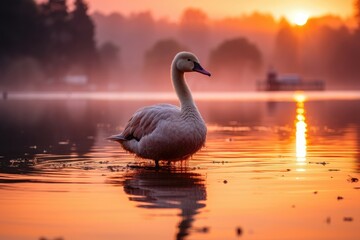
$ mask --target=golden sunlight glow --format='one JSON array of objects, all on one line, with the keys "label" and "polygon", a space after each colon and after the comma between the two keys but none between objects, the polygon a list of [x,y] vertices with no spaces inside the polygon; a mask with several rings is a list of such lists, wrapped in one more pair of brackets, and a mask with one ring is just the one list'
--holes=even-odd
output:
[{"label": "golden sunlight glow", "polygon": [[289,18],[290,18],[289,20],[294,24],[299,25],[297,26],[302,26],[306,24],[309,18],[309,14],[303,11],[296,11],[298,12],[294,12]]},{"label": "golden sunlight glow", "polygon": [[293,97],[293,98],[296,102],[297,103],[302,102],[302,103],[306,100],[306,96],[302,93],[301,92],[297,92]]},{"label": "golden sunlight glow", "polygon": [[296,123],[295,121],[296,129],[296,154],[297,162],[300,163],[305,163],[306,159],[307,149],[307,126],[306,122],[304,105],[305,97],[304,95],[299,94],[295,96],[295,100],[297,104],[296,115]]}]

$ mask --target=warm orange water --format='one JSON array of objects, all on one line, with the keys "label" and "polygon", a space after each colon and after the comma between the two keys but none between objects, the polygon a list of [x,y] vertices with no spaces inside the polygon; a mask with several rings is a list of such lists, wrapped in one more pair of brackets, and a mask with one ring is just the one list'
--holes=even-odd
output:
[{"label": "warm orange water", "polygon": [[201,101],[198,105],[208,125],[209,132],[206,147],[190,160],[167,166],[158,171],[152,168],[153,162],[137,159],[124,152],[117,144],[106,141],[105,137],[120,130],[132,113],[139,107],[153,102],[114,100],[99,101],[82,99],[72,100],[9,100],[0,102],[1,117],[0,178],[0,239],[53,239],[60,238],[65,240],[86,239],[312,239],[360,239],[360,182],[355,182],[360,176],[360,100],[312,100],[300,98],[267,102],[267,100],[245,101]]}]

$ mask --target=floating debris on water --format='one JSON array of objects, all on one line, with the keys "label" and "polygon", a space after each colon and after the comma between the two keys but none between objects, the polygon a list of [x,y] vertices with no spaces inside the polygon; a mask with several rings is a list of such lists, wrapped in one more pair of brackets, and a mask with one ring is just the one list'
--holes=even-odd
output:
[{"label": "floating debris on water", "polygon": [[117,168],[114,166],[107,166],[107,170],[108,169],[112,172],[120,171],[117,169],[119,168]]},{"label": "floating debris on water", "polygon": [[343,221],[348,222],[352,222],[353,220],[353,218],[351,217],[345,217],[344,216]]},{"label": "floating debris on water", "polygon": [[200,233],[208,233],[210,229],[209,227],[205,226],[204,227],[196,228],[194,228],[194,231]]},{"label": "floating debris on water", "polygon": [[328,171],[340,171],[340,169],[328,169]]},{"label": "floating debris on water", "polygon": [[[83,169],[86,170],[93,170],[96,168],[88,166],[84,166]],[[65,164],[62,166],[65,167]]]},{"label": "floating debris on water", "polygon": [[337,199],[338,200],[342,200],[345,199],[341,196],[338,196]]},{"label": "floating debris on water", "polygon": [[309,164],[316,164],[325,166],[326,165],[330,163],[323,161],[321,162],[309,162]]},{"label": "floating debris on water", "polygon": [[349,175],[347,176],[349,176],[348,181],[352,183],[355,183],[359,181],[359,179],[355,177],[353,177]]},{"label": "floating debris on water", "polygon": [[39,240],[64,240],[64,238],[60,237],[52,238],[40,237]]},{"label": "floating debris on water", "polygon": [[193,167],[192,170],[196,170],[201,169],[199,166],[197,167]]},{"label": "floating debris on water", "polygon": [[237,227],[236,230],[236,232],[237,236],[241,236],[243,232],[242,228],[241,227]]},{"label": "floating debris on water", "polygon": [[316,194],[314,195],[318,194],[318,191],[314,191],[313,194]]},{"label": "floating debris on water", "polygon": [[329,224],[331,223],[331,218],[329,217],[326,218],[326,223]]},{"label": "floating debris on water", "polygon": [[229,182],[226,180],[224,180],[223,183],[226,184]]},{"label": "floating debris on water", "polygon": [[38,159],[36,158],[32,159],[22,158],[18,158],[16,159],[12,159],[7,162],[7,167],[14,168],[27,168],[36,165],[38,163]]},{"label": "floating debris on water", "polygon": [[[107,169],[111,171],[111,172],[115,172],[124,171],[126,168],[124,166],[110,165],[112,166],[107,166]],[[127,167],[129,167],[128,165]]]},{"label": "floating debris on water", "polygon": [[228,161],[213,161],[213,163],[223,164],[228,163]]}]

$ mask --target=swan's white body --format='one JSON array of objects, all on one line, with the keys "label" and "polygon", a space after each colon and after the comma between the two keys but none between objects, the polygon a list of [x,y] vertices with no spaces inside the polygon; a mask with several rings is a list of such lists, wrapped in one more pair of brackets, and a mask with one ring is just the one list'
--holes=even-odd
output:
[{"label": "swan's white body", "polygon": [[156,166],[158,166],[158,160],[164,160],[170,161],[187,159],[201,148],[205,144],[207,129],[205,123],[194,102],[190,91],[184,78],[184,72],[196,71],[210,76],[210,73],[203,69],[200,65],[198,60],[193,54],[186,52],[180,52],[175,57],[172,63],[171,72],[173,85],[181,105],[180,107],[168,104],[161,104],[145,107],[137,111],[130,120],[122,133],[109,137],[110,140],[118,141],[124,149],[143,158],[155,160]]}]

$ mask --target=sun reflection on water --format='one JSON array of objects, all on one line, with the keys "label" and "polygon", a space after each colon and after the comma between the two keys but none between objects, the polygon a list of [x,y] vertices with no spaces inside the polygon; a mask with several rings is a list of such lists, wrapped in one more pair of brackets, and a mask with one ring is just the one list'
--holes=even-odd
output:
[{"label": "sun reflection on water", "polygon": [[[297,165],[303,166],[306,162],[307,148],[307,125],[306,121],[304,103],[306,99],[304,95],[300,94],[296,94],[294,98],[296,102],[297,105],[296,110],[296,118],[295,122],[296,130],[296,157]],[[299,171],[305,171],[305,169],[301,168],[300,168],[296,170]]]}]

